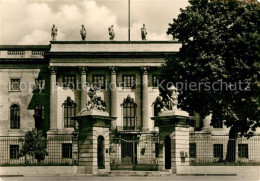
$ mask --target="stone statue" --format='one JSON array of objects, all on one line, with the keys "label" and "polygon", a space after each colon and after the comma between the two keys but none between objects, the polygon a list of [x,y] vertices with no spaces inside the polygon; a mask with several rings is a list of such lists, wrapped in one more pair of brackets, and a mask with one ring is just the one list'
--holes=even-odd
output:
[{"label": "stone statue", "polygon": [[143,24],[143,27],[141,29],[141,36],[142,40],[146,40],[147,31],[146,30],[145,24]]},{"label": "stone statue", "polygon": [[55,25],[54,23],[51,31],[51,36],[53,41],[57,40],[56,39],[58,29],[57,28]]},{"label": "stone statue", "polygon": [[113,30],[113,25],[110,25],[112,26],[108,28],[109,34],[110,38],[109,36],[110,41],[114,40],[115,36],[114,29]]},{"label": "stone statue", "polygon": [[169,94],[167,94],[168,101],[169,107],[170,110],[177,109],[178,101],[178,92],[176,87],[172,86],[169,88],[168,87]]},{"label": "stone statue", "polygon": [[88,92],[88,95],[90,99],[86,104],[86,108],[83,110],[82,110],[80,114],[85,111],[87,111],[96,110],[105,112],[106,108],[106,104],[105,103],[101,98],[96,95],[97,88],[90,88]]},{"label": "stone statue", "polygon": [[84,26],[83,24],[81,29],[80,32],[82,39],[83,40],[87,39],[86,38],[86,30]]}]

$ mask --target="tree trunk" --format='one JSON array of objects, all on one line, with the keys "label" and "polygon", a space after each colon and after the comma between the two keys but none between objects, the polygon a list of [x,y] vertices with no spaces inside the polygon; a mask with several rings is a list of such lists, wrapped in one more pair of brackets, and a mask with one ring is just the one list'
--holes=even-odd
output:
[{"label": "tree trunk", "polygon": [[236,144],[237,134],[237,130],[233,125],[230,129],[229,134],[229,138],[227,146],[226,161],[227,162],[235,162],[236,160]]}]

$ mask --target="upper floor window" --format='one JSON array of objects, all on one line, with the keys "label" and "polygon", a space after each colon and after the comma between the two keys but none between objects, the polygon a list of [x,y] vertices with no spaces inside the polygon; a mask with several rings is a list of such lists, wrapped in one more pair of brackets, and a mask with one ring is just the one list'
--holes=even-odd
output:
[{"label": "upper floor window", "polygon": [[10,151],[9,149],[10,153],[10,159],[18,159],[19,157],[18,158],[19,149],[19,145],[10,145]]},{"label": "upper floor window", "polygon": [[20,79],[11,79],[10,82],[10,90],[15,91],[19,91],[20,89]]},{"label": "upper floor window", "polygon": [[72,101],[70,97],[67,97],[67,98],[63,104],[64,110],[64,127],[74,127],[74,120],[71,119],[71,118],[76,116],[76,106],[77,106],[75,102],[73,100]]},{"label": "upper floor window", "polygon": [[13,129],[20,129],[20,109],[18,105],[15,104],[11,106],[10,109],[10,119],[11,117],[10,124],[10,128]]},{"label": "upper floor window", "polygon": [[45,80],[40,78],[39,79],[35,79],[35,90],[41,90],[45,89]]},{"label": "upper floor window", "polygon": [[76,89],[76,76],[74,75],[64,75],[63,78],[63,87],[72,89]]},{"label": "upper floor window", "polygon": [[153,76],[152,74],[152,86],[154,87],[158,87],[159,83],[159,75],[154,74]]},{"label": "upper floor window", "polygon": [[136,82],[135,75],[123,75],[123,86],[126,88],[135,88],[136,86]]},{"label": "upper floor window", "polygon": [[136,120],[136,106],[137,106],[135,102],[134,103],[134,99],[129,96],[126,98],[125,98],[121,106],[123,106],[123,129],[126,130],[135,130]]},{"label": "upper floor window", "polygon": [[99,75],[95,74],[97,75],[93,75],[92,80],[93,85],[99,88],[104,89],[105,89],[105,75]]},{"label": "upper floor window", "polygon": [[36,129],[42,129],[44,120],[45,118],[45,110],[43,105],[37,105],[36,107],[35,105],[34,113],[35,125]]}]

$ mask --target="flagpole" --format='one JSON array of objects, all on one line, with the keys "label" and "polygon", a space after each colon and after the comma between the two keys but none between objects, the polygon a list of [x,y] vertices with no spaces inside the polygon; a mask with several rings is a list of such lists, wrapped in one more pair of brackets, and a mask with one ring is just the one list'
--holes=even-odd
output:
[{"label": "flagpole", "polygon": [[130,41],[130,0],[128,0],[128,41]]}]

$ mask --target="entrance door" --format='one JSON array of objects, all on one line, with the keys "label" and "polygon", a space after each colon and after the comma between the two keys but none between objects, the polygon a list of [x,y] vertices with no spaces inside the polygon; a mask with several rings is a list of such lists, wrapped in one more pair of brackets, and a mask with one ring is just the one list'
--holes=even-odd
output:
[{"label": "entrance door", "polygon": [[121,153],[122,163],[127,164],[137,164],[137,143],[134,136],[128,136],[126,135],[122,137],[121,142]]},{"label": "entrance door", "polygon": [[171,169],[171,140],[169,136],[166,136],[165,139],[164,143],[165,147],[165,169]]}]

